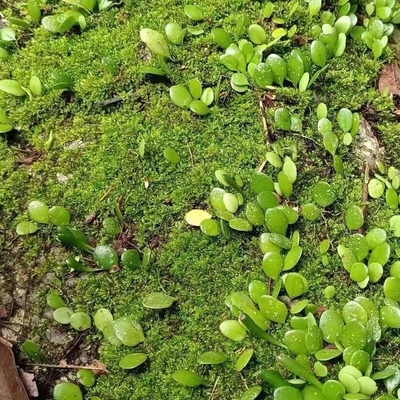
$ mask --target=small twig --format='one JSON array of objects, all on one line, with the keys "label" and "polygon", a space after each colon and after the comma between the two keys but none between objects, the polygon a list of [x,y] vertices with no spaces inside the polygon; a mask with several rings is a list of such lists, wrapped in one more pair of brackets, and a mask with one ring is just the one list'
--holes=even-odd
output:
[{"label": "small twig", "polygon": [[220,376],[218,376],[215,381],[214,386],[213,384],[213,388],[210,395],[209,400],[210,400],[214,399],[214,395],[216,388],[217,385],[220,378]]},{"label": "small twig", "polygon": [[257,171],[260,173],[262,172],[268,160],[266,158],[259,167]]},{"label": "small twig", "polygon": [[260,99],[259,104],[259,108],[262,121],[263,128],[265,135],[265,140],[268,147],[270,143],[269,137],[269,134],[268,127],[264,111],[264,108],[262,99]]},{"label": "small twig", "polygon": [[246,381],[241,373],[240,372],[240,376],[242,380],[243,381],[247,391],[248,387],[248,386]]},{"label": "small twig", "polygon": [[302,138],[306,140],[312,141],[313,143],[322,148],[325,149],[324,146],[319,143],[313,139],[304,135],[298,134],[299,133],[290,132],[291,135]]},{"label": "small twig", "polygon": [[[368,194],[368,186],[370,179],[370,168],[368,163],[367,161],[365,165],[364,176],[364,181],[362,197],[363,206],[362,207],[362,211],[365,221],[367,214]],[[364,229],[360,227],[360,233],[363,233]]]},{"label": "small twig", "polygon": [[190,147],[188,143],[187,142],[187,146],[189,151],[191,162],[192,167],[194,167],[194,160],[192,152]]},{"label": "small twig", "polygon": [[99,202],[101,202],[107,198],[111,192],[111,191],[115,189],[116,188],[112,185],[111,185],[104,194],[99,200]]},{"label": "small twig", "polygon": [[68,369],[83,369],[87,370],[98,371],[106,373],[110,372],[106,369],[102,367],[89,366],[75,365],[70,364],[62,365],[43,364],[23,363],[22,365],[26,366],[37,367],[49,368]]}]

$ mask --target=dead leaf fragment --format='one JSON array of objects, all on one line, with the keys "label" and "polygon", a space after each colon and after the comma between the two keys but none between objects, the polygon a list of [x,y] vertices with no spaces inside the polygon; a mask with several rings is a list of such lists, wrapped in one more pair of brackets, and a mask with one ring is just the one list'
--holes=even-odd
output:
[{"label": "dead leaf fragment", "polygon": [[0,337],[0,400],[29,400],[28,396],[21,381],[16,367],[13,353],[10,346],[10,343]]},{"label": "dead leaf fragment", "polygon": [[396,60],[390,64],[386,64],[382,70],[379,79],[378,86],[380,93],[384,93],[388,91],[391,94],[400,95],[400,71]]}]

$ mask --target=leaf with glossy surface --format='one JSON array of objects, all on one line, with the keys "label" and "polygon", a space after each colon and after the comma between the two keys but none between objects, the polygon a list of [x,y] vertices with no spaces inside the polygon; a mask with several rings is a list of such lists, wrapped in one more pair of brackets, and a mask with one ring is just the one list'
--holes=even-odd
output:
[{"label": "leaf with glossy surface", "polygon": [[[121,317],[114,321],[113,326],[115,335],[124,345],[129,346],[135,346],[140,343],[144,341],[144,336],[142,328],[139,323],[127,317]],[[108,325],[106,323],[106,328]],[[105,329],[104,332],[105,335]]]},{"label": "leaf with glossy surface", "polygon": [[102,245],[96,247],[93,253],[93,257],[96,262],[100,268],[107,270],[109,270],[115,266],[118,265],[118,255],[116,251],[111,247],[106,245]]},{"label": "leaf with glossy surface", "polygon": [[173,85],[169,90],[169,92],[171,99],[175,105],[184,109],[188,109],[192,103],[193,99],[191,95],[187,89],[182,85]]},{"label": "leaf with glossy surface", "polygon": [[71,327],[78,331],[84,331],[90,328],[91,326],[91,320],[90,316],[86,313],[82,312],[77,312],[73,314],[72,314],[70,318],[70,321]]},{"label": "leaf with glossy surface", "polygon": [[252,357],[254,353],[254,350],[250,348],[243,351],[243,352],[239,357],[236,363],[235,370],[239,372],[243,370],[247,365]]},{"label": "leaf with glossy surface", "polygon": [[239,342],[240,342],[244,339],[246,335],[246,331],[244,327],[236,320],[225,320],[227,321],[223,321],[220,325],[219,328],[223,335],[234,341]]},{"label": "leaf with glossy surface", "polygon": [[311,44],[310,51],[311,54],[311,58],[314,64],[321,68],[324,67],[327,61],[327,50],[324,44],[319,40],[314,40]]},{"label": "leaf with glossy surface", "polygon": [[142,302],[143,306],[147,308],[154,309],[165,309],[171,307],[174,302],[176,299],[173,297],[166,294],[162,292],[152,292],[145,296]]},{"label": "leaf with glossy surface", "polygon": [[262,391],[262,387],[258,385],[248,388],[245,392],[244,392],[240,398],[240,400],[255,400],[259,395]]},{"label": "leaf with glossy surface", "polygon": [[363,212],[361,208],[355,205],[351,205],[346,211],[345,219],[347,227],[351,230],[357,230],[361,228],[363,226],[364,222],[364,216]]},{"label": "leaf with glossy surface", "polygon": [[170,54],[168,44],[163,35],[159,32],[155,30],[147,28],[145,28],[140,31],[140,38],[146,45],[150,50],[152,52],[157,55],[167,58],[170,58]]},{"label": "leaf with glossy surface", "polygon": [[198,7],[194,5],[190,4],[184,7],[184,11],[188,18],[189,18],[194,21],[200,21],[204,19],[204,16],[202,10]]},{"label": "leaf with glossy surface", "polygon": [[314,201],[318,204],[323,207],[326,207],[332,204],[336,199],[337,198],[336,193],[334,190],[328,183],[320,181],[314,187],[312,193]]},{"label": "leaf with glossy surface", "polygon": [[174,380],[181,384],[185,386],[192,387],[197,387],[203,385],[207,385],[207,384],[204,379],[197,374],[191,371],[187,370],[176,370],[173,374],[172,376]]},{"label": "leaf with glossy surface", "polygon": [[57,384],[54,388],[53,392],[53,396],[54,400],[83,400],[83,396],[79,386],[70,382],[62,382]]},{"label": "leaf with glossy surface", "polygon": [[6,79],[7,80],[1,80],[0,83],[0,90],[18,97],[21,97],[26,95],[26,93],[22,88],[21,84],[18,82],[19,81]]},{"label": "leaf with glossy surface", "polygon": [[260,310],[266,318],[274,322],[280,323],[284,323],[288,314],[288,311],[286,305],[277,299],[269,295],[262,295],[259,300],[259,306]]},{"label": "leaf with glossy surface", "polygon": [[38,225],[30,221],[21,221],[16,227],[16,231],[18,235],[27,235],[35,233],[38,229]]},{"label": "leaf with glossy surface", "polygon": [[203,353],[198,356],[197,361],[199,364],[208,365],[216,365],[224,363],[227,359],[227,357],[225,353],[212,351],[208,351]]},{"label": "leaf with glossy surface", "polygon": [[53,315],[54,320],[61,324],[65,324],[65,325],[70,323],[70,319],[73,314],[74,314],[73,310],[67,307],[61,307],[54,310]]},{"label": "leaf with glossy surface", "polygon": [[143,353],[132,353],[123,357],[119,362],[119,367],[123,369],[133,369],[139,366],[144,363],[147,359],[147,355]]},{"label": "leaf with glossy surface", "polygon": [[183,30],[181,25],[175,22],[171,22],[173,23],[168,23],[165,28],[165,32],[167,37],[170,42],[176,45],[182,45],[186,31],[184,28]]}]

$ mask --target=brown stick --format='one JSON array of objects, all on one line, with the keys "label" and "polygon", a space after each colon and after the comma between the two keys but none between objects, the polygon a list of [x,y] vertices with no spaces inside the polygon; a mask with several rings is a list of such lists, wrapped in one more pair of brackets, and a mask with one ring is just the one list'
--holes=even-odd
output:
[{"label": "brown stick", "polygon": [[110,372],[106,369],[102,367],[88,366],[74,365],[70,364],[62,365],[42,364],[34,364],[26,363],[28,364],[23,364],[21,365],[36,367],[52,368],[67,369],[84,369],[88,370],[104,372],[104,373],[108,373]]},{"label": "brown stick", "polygon": [[[362,197],[363,205],[362,210],[364,218],[365,221],[367,214],[368,194],[368,186],[370,179],[370,168],[368,162],[366,162],[365,166],[364,177],[363,192]],[[358,232],[363,233],[365,229],[362,227]]]},{"label": "brown stick", "polygon": [[265,159],[260,166],[257,171],[260,173],[262,172],[267,162],[267,160]]},{"label": "brown stick", "polygon": [[187,146],[189,151],[191,163],[191,166],[194,167],[194,160],[192,152],[190,147],[188,143],[187,142]]},{"label": "brown stick", "polygon": [[259,102],[259,108],[262,121],[263,129],[265,133],[265,137],[266,145],[269,146],[270,142],[269,138],[269,134],[268,127],[264,111],[264,108],[262,98],[261,98]]},{"label": "brown stick", "polygon": [[101,202],[107,198],[111,192],[111,191],[115,189],[116,188],[112,185],[111,185],[104,194],[99,200],[99,202]]},{"label": "brown stick", "polygon": [[219,375],[216,379],[215,383],[214,383],[212,391],[210,395],[209,399],[212,400],[214,399],[214,395],[216,388],[217,385],[220,378],[220,377]]}]

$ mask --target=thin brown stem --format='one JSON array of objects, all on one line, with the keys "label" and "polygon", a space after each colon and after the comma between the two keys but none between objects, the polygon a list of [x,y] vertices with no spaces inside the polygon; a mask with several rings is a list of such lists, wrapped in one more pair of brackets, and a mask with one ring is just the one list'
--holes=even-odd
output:
[{"label": "thin brown stem", "polygon": [[22,365],[34,367],[52,368],[65,369],[83,369],[88,370],[97,371],[105,373],[109,373],[109,372],[106,368],[102,367],[88,366],[77,365],[67,364],[63,365],[43,364],[34,364],[29,363],[25,364],[22,364]]}]

